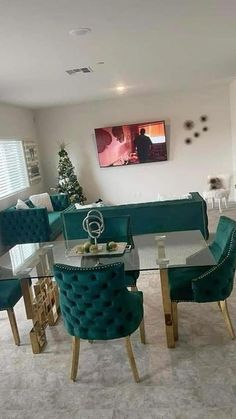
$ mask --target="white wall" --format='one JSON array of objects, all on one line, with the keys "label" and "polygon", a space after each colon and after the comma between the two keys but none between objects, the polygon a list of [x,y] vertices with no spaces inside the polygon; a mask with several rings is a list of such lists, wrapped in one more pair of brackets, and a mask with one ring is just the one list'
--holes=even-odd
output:
[{"label": "white wall", "polygon": [[[0,104],[0,139],[29,139],[36,140],[35,125],[32,111],[24,108],[19,107]],[[14,195],[9,196],[8,198],[0,199],[0,210],[5,208],[16,203],[17,198],[23,199],[27,197],[32,194],[42,190],[42,181],[36,185],[31,186],[23,191]]]},{"label": "white wall", "polygon": [[[231,115],[231,123],[232,143],[232,149],[233,169],[233,184],[236,185],[236,80],[231,83],[230,88],[230,95]],[[234,189],[234,196],[236,200],[236,189]]]},{"label": "white wall", "polygon": [[[35,112],[37,131],[42,159],[42,164],[47,188],[51,187],[57,184],[58,144],[63,141],[68,144],[67,150],[76,169],[79,180],[89,201],[95,200],[100,197],[109,202],[114,203],[150,201],[156,199],[158,194],[180,194],[192,191],[202,192],[206,187],[206,179],[208,174],[233,173],[230,115],[229,85],[220,85],[182,93],[177,93],[148,96],[132,97],[123,96],[112,100],[100,101],[79,105],[74,105],[42,109]],[[168,162],[149,163],[122,167],[100,168],[95,147],[94,128],[129,123],[157,120],[166,120],[168,132],[169,152],[169,158]],[[183,124],[186,119],[193,119],[196,123],[196,131],[201,131],[202,125],[199,121],[199,117],[204,114],[208,115],[209,119],[207,123],[209,131],[193,141],[192,145],[186,145],[184,140],[190,133],[183,128]]]}]

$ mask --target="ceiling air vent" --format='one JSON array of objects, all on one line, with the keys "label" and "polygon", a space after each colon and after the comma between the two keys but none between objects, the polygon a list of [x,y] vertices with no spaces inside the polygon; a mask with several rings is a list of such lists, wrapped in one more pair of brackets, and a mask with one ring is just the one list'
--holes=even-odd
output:
[{"label": "ceiling air vent", "polygon": [[66,73],[69,75],[72,75],[80,72],[85,73],[90,73],[94,71],[90,68],[92,67],[81,67],[83,68],[78,68],[67,70],[66,69]]}]

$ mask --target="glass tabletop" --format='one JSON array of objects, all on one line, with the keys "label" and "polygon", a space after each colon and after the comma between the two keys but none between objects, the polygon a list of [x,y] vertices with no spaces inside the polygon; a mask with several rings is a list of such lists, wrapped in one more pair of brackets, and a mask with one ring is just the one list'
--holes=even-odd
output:
[{"label": "glass tabletop", "polygon": [[108,254],[102,255],[98,253],[89,257],[76,254],[70,251],[86,240],[60,241],[41,243],[33,243],[16,245],[0,258],[0,280],[15,278],[38,278],[48,276],[53,276],[53,264],[58,263],[76,266],[88,267],[95,266],[99,264],[108,264],[120,261],[124,263],[126,271],[133,271],[138,270],[142,271],[163,269],[171,267],[211,266],[217,264],[205,241],[200,231],[195,230],[193,231],[173,232],[169,233],[134,236],[134,248],[127,247],[123,254]]}]

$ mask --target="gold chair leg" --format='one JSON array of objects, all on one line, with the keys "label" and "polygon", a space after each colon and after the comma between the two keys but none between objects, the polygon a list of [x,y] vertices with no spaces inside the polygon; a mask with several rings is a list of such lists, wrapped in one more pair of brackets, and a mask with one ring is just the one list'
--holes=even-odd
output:
[{"label": "gold chair leg", "polygon": [[78,369],[79,359],[80,343],[80,339],[77,337],[73,337],[72,340],[72,356],[71,375],[71,380],[74,381],[76,380],[77,373]]},{"label": "gold chair leg", "polygon": [[235,333],[230,317],[228,309],[227,300],[223,300],[225,301],[220,301],[219,303],[224,319],[230,335],[232,339],[235,339]]},{"label": "gold chair leg", "polygon": [[220,310],[222,312],[220,301],[217,302],[217,303]]},{"label": "gold chair leg", "polygon": [[14,310],[13,308],[8,308],[10,309],[7,309],[8,316],[10,323],[13,336],[15,344],[18,346],[20,345],[20,339],[17,324],[15,315]]},{"label": "gold chair leg", "polygon": [[125,343],[128,356],[129,360],[133,375],[134,379],[137,383],[141,381],[140,380],[136,364],[133,352],[131,343],[130,338],[128,335],[126,338],[125,336]]},{"label": "gold chair leg", "polygon": [[178,339],[178,309],[176,301],[171,303],[172,309],[173,322],[174,328],[174,336],[176,342]]},{"label": "gold chair leg", "polygon": [[136,285],[134,286],[132,286],[130,287],[132,292],[134,292],[138,291],[138,289]]},{"label": "gold chair leg", "polygon": [[144,318],[143,318],[140,324],[139,329],[140,333],[140,337],[141,343],[145,344],[146,342],[145,331]]}]

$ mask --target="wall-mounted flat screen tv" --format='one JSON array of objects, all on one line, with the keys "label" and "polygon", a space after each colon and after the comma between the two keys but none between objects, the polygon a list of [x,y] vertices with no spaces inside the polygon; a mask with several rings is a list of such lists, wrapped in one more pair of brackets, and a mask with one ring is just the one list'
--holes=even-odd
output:
[{"label": "wall-mounted flat screen tv", "polygon": [[129,125],[115,126],[95,129],[95,135],[100,167],[105,167],[129,165],[134,164],[156,162],[167,160],[166,133],[164,121],[157,121],[153,122],[139,123]]}]

